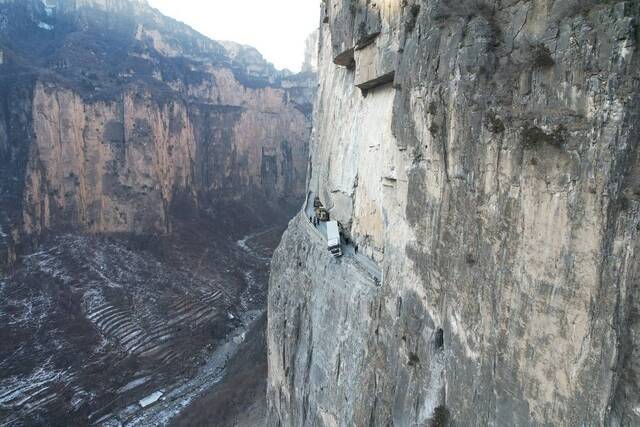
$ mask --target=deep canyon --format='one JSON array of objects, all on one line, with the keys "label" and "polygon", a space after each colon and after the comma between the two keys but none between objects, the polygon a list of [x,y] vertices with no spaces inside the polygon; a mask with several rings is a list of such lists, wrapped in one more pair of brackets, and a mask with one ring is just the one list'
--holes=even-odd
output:
[{"label": "deep canyon", "polygon": [[183,416],[196,417],[217,404],[221,409],[211,415],[217,425],[252,424],[264,418],[266,370],[264,328],[269,259],[284,227],[304,198],[313,98],[317,83],[313,64],[307,63],[300,74],[277,70],[252,47],[209,39],[138,0],[6,0],[0,2],[0,352],[0,425],[189,425]]}]

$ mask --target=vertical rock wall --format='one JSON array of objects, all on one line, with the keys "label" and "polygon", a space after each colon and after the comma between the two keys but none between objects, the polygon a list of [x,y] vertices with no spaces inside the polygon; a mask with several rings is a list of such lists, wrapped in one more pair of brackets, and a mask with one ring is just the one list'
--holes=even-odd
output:
[{"label": "vertical rock wall", "polygon": [[269,297],[269,400],[271,425],[424,425],[446,421],[452,425],[638,425],[638,311],[640,200],[638,196],[640,116],[639,4],[628,1],[394,1],[326,2],[321,26],[320,83],[314,122],[309,190],[317,194],[369,261],[348,252],[342,259],[330,259],[324,243],[302,215],[292,222],[274,258]]},{"label": "vertical rock wall", "polygon": [[[78,94],[50,84],[40,83],[35,86],[33,105],[33,125],[36,142],[30,146],[26,174],[24,197],[24,228],[27,233],[40,232],[56,226],[77,226],[90,232],[125,232],[170,231],[169,213],[175,194],[195,206],[221,198],[241,199],[255,192],[265,192],[275,200],[300,196],[304,179],[306,120],[302,113],[287,105],[282,93],[268,89],[260,90],[260,107],[229,106],[217,109],[174,101],[159,104],[150,93],[125,92],[121,100],[86,103]],[[270,162],[271,170],[265,170],[265,165]]]},{"label": "vertical rock wall", "polygon": [[0,3],[0,51],[4,52],[0,70],[0,196],[3,208],[0,214],[0,265],[13,258],[15,246],[26,236],[36,236],[49,230],[70,230],[96,233],[131,232],[172,232],[172,220],[186,211],[206,213],[218,202],[236,201],[258,209],[264,204],[278,212],[286,212],[303,198],[307,165],[311,110],[317,79],[312,71],[296,75],[275,69],[253,48],[233,43],[217,43],[151,8],[146,1],[61,0],[44,3],[39,0],[7,0]]}]

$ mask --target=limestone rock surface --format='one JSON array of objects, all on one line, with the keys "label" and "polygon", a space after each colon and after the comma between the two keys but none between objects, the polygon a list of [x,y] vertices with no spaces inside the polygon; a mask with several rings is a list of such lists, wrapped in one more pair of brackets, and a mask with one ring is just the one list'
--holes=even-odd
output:
[{"label": "limestone rock surface", "polygon": [[[268,402],[270,425],[482,426],[577,425],[631,426],[640,424],[639,329],[640,127],[640,5],[633,1],[489,0],[485,1],[411,0],[346,1],[324,1],[320,28],[319,89],[315,110],[308,192],[318,196],[360,251],[334,260],[304,214],[292,221],[273,259],[270,283],[268,332],[269,360]],[[393,71],[393,77],[375,80]]]},{"label": "limestone rock surface", "polygon": [[221,43],[208,39],[183,24],[162,15],[143,1],[60,0],[43,2],[39,0],[7,0],[0,3],[0,48],[3,58],[0,68],[0,231],[0,264],[12,263],[18,246],[49,230],[68,230],[96,233],[171,233],[173,219],[187,211],[205,212],[218,201],[251,201],[256,208],[262,203],[289,207],[303,199],[312,106],[317,79],[312,71],[297,75],[277,70],[253,48],[232,43]]}]

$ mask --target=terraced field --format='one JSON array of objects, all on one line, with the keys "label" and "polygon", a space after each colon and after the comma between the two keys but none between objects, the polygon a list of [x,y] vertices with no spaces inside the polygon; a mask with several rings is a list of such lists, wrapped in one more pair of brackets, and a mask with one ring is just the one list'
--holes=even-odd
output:
[{"label": "terraced field", "polygon": [[[185,381],[197,377],[219,348],[224,345],[264,308],[269,258],[281,230],[269,228],[255,231],[241,240],[203,234],[199,239],[188,233],[183,234],[184,238],[167,242],[156,239],[141,241],[124,236],[96,237],[69,234],[50,237],[33,252],[23,258],[20,266],[7,277],[0,278],[0,357],[0,425],[59,425],[110,424],[143,419],[144,411],[138,403],[140,399],[160,390],[167,394],[182,384],[181,398],[190,393]],[[199,393],[214,385],[202,380],[197,383]],[[248,239],[256,242],[247,246]]]}]

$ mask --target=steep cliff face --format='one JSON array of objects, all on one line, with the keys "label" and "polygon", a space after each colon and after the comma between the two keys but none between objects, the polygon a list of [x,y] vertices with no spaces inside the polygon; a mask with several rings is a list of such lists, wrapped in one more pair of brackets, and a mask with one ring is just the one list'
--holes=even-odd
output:
[{"label": "steep cliff face", "polygon": [[301,200],[304,189],[314,73],[293,75],[275,70],[255,49],[235,44],[215,42],[164,16],[141,1],[28,1],[0,2],[0,47],[5,53],[0,72],[3,104],[0,110],[0,185],[3,207],[0,223],[6,240],[18,241],[23,236],[61,228],[93,232],[170,232],[175,213],[195,208],[204,211],[217,200],[260,200],[286,207]]},{"label": "steep cliff face", "polygon": [[640,160],[640,62],[638,56],[640,5],[630,1],[387,1],[342,1],[324,2],[320,36],[320,82],[312,137],[309,195],[318,195],[360,251],[347,248],[342,259],[330,259],[324,240],[303,213],[292,221],[273,259],[269,301],[269,420],[272,425],[487,425],[637,425],[640,421],[638,302],[640,206],[639,188]]},{"label": "steep cliff face", "polygon": [[302,67],[302,72],[308,72],[317,73],[318,67],[318,58],[319,36],[319,30],[315,30],[310,34],[305,42],[305,56]]},{"label": "steep cliff face", "polygon": [[[270,88],[261,89],[238,101],[249,105],[243,107],[224,103],[220,106],[190,104],[186,101],[157,102],[150,93],[126,91],[120,100],[86,104],[78,94],[51,84],[36,83],[33,101],[33,128],[35,140],[29,149],[24,194],[23,222],[26,233],[38,232],[62,225],[77,225],[90,232],[119,232],[170,231],[170,211],[175,196],[181,196],[181,203],[210,203],[220,198],[239,198],[264,190],[275,201],[299,198],[304,177],[306,120],[303,114],[287,104],[284,92]],[[221,96],[237,97],[243,88],[227,75],[236,86]]]}]

